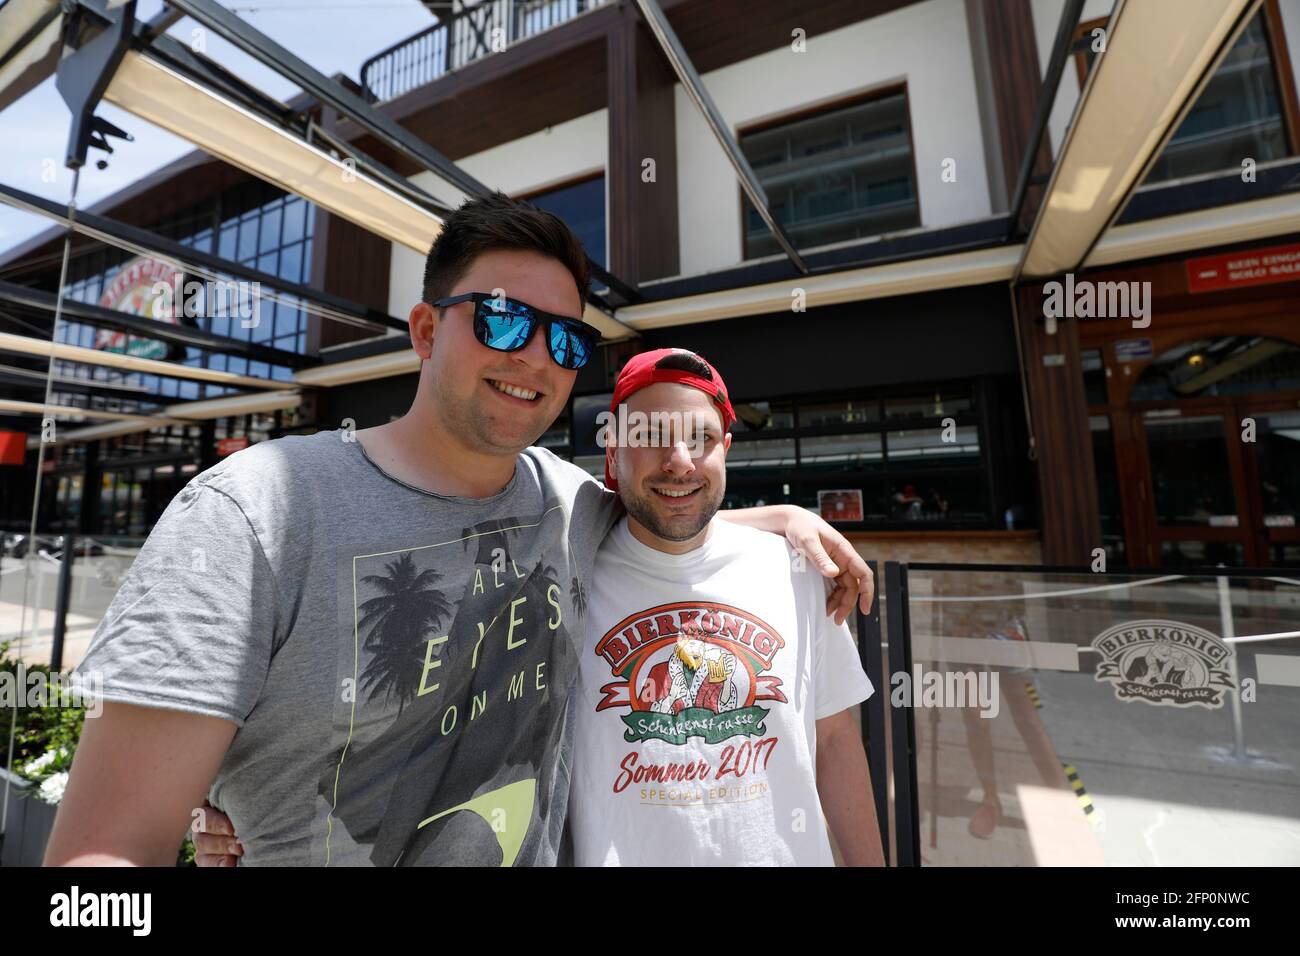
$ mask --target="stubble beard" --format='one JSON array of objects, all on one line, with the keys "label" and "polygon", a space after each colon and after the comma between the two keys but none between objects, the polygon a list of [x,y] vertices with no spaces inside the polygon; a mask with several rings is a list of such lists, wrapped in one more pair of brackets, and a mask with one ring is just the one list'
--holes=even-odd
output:
[{"label": "stubble beard", "polygon": [[638,493],[625,490],[621,491],[622,502],[628,514],[655,536],[664,540],[676,542],[688,541],[697,536],[709,523],[720,508],[723,495],[721,489],[715,489],[711,485],[701,490],[700,495],[708,495],[699,514],[698,522],[692,521],[690,530],[684,530],[681,524],[671,525],[657,512],[648,496],[655,492]]}]

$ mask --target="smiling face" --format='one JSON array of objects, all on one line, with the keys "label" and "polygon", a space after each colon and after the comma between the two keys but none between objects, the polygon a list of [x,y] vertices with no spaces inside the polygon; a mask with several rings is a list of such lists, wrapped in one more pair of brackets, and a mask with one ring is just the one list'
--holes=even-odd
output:
[{"label": "smiling face", "polygon": [[[698,545],[701,536],[721,505],[725,490],[725,458],[730,445],[730,435],[724,431],[720,412],[705,393],[691,386],[660,382],[635,392],[626,401],[627,416],[644,415],[650,422],[665,421],[672,423],[666,430],[649,429],[650,447],[608,447],[607,454],[612,457],[612,471],[617,479],[620,497],[631,519],[635,535],[655,547],[680,553]],[[665,541],[686,547],[662,548]]]},{"label": "smiling face", "polygon": [[[423,303],[412,311],[412,322],[428,323],[430,331],[423,352],[415,334],[417,353],[428,360],[420,373],[428,379],[433,411],[448,433],[478,452],[513,456],[538,440],[564,407],[577,374],[558,365],[548,353],[545,327],[538,328],[525,348],[507,354],[481,345],[474,333],[474,302],[463,302],[440,311]],[[499,288],[507,296],[553,314],[580,318],[584,307],[573,276],[561,261],[535,252],[492,250],[479,255],[449,293],[449,297],[468,292],[494,293]]]}]

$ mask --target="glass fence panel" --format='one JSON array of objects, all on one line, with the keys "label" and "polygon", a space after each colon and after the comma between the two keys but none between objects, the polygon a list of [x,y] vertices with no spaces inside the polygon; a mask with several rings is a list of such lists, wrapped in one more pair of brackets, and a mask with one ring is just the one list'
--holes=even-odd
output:
[{"label": "glass fence panel", "polygon": [[[64,543],[61,535],[38,535],[33,549],[26,534],[6,536],[0,564],[0,644],[9,643],[9,656],[31,663],[50,663],[53,648],[55,616]],[[142,545],[144,538],[93,538],[78,535],[70,573],[68,606],[62,658],[63,670],[71,670],[81,660],[98,625]],[[24,590],[26,590],[26,610],[24,614]]]},{"label": "glass fence panel", "polygon": [[1300,580],[1282,577],[1144,576],[990,572],[976,568],[935,571],[908,568],[908,600],[913,667],[906,681],[891,677],[892,720],[903,702],[914,706],[921,865],[1036,865],[1239,866],[1300,865]]}]

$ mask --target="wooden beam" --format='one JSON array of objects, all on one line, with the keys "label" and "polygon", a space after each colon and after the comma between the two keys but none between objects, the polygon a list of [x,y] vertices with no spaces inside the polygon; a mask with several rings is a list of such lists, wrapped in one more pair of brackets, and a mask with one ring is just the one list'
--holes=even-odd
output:
[{"label": "wooden beam", "polygon": [[[979,0],[984,28],[983,41],[987,49],[1002,169],[1008,197],[1015,196],[1018,176],[1032,133],[1037,93],[1043,82],[1036,44],[1030,0]],[[1050,172],[1052,160],[1048,136],[1043,136],[1035,157],[1032,176],[1045,176]],[[1022,221],[1032,222],[1043,193],[1043,185],[1033,185],[1031,179],[1021,216]]]},{"label": "wooden beam", "polygon": [[1102,546],[1101,531],[1093,454],[1076,321],[1061,318],[1055,335],[1047,335],[1043,320],[1043,288],[1038,284],[1017,288],[1017,316],[1024,354],[1025,374],[1035,439],[1042,532],[1042,561],[1047,564],[1091,564],[1093,550]]},{"label": "wooden beam", "polygon": [[607,221],[610,272],[634,283],[679,273],[678,205],[674,89],[676,78],[633,6],[623,6],[621,18],[612,26],[607,40],[608,132],[607,192],[609,209],[618,212]]}]

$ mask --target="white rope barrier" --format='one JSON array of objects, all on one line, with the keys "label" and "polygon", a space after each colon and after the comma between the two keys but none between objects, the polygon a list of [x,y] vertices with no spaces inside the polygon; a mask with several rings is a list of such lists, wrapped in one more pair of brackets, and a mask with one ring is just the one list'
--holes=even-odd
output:
[{"label": "white rope barrier", "polygon": [[1222,639],[1227,643],[1240,643],[1261,642],[1265,641],[1286,639],[1300,637],[1300,631],[1291,631],[1289,632],[1279,632],[1270,634],[1242,636],[1227,638]]},{"label": "white rope barrier", "polygon": [[[1186,575],[1169,575],[1155,578],[1104,585],[1039,592],[1027,592],[1016,594],[977,596],[923,596],[909,595],[909,601],[916,603],[951,603],[988,602],[1015,600],[1042,599],[1071,596],[1113,590],[1131,588],[1190,578]],[[1296,586],[1300,586],[1300,580],[1278,577],[1265,577],[1264,580]]]},{"label": "white rope barrier", "polygon": [[988,602],[1010,600],[1045,599],[1136,587],[1161,583],[1185,578],[1185,575],[1170,575],[1145,580],[1043,592],[1029,592],[1005,595],[938,597],[909,595],[909,601],[917,603],[937,603]]}]

